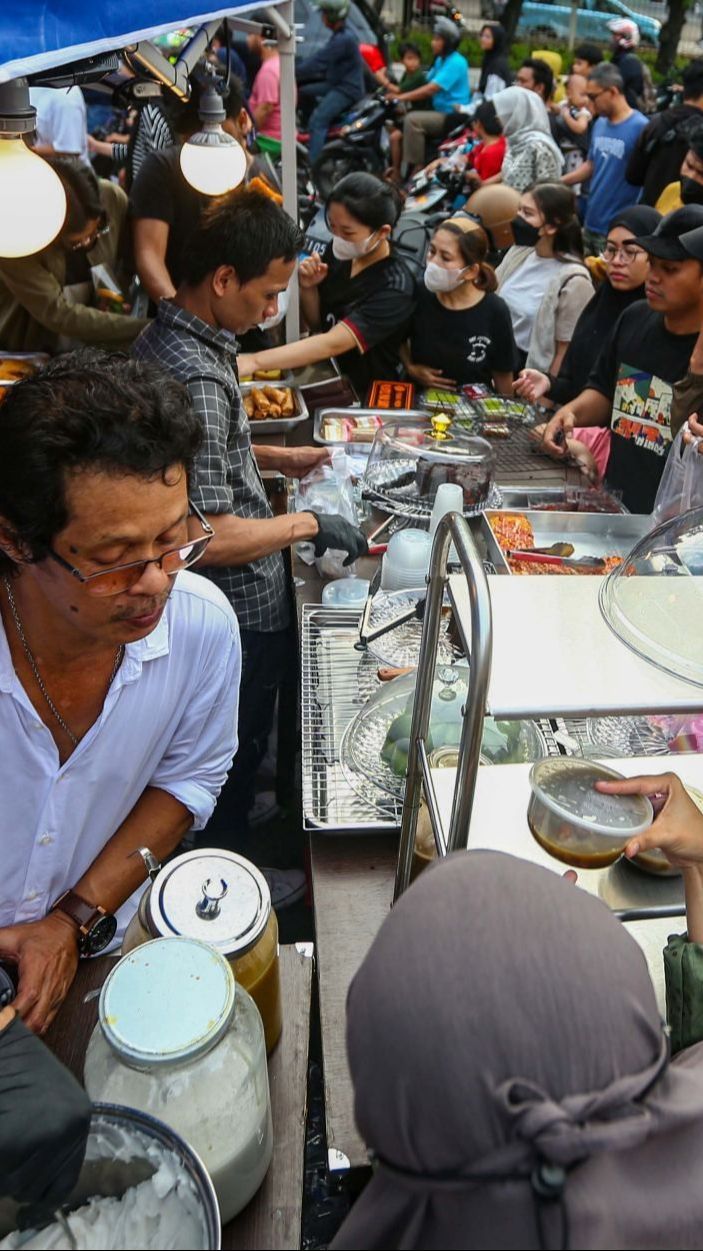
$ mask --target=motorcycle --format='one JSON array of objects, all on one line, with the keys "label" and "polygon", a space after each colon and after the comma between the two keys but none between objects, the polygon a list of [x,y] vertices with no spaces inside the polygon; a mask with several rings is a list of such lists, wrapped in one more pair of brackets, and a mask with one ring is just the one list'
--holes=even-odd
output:
[{"label": "motorcycle", "polygon": [[434,168],[427,166],[411,177],[406,187],[405,212],[434,212],[441,208],[450,211],[461,207],[470,191],[465,187],[465,175],[466,167],[464,157],[472,146],[470,129],[463,127],[452,133],[440,146],[438,153],[439,164],[431,163]]},{"label": "motorcycle", "polygon": [[364,98],[343,115],[338,125],[331,129],[328,141],[312,167],[312,176],[321,197],[326,200],[335,185],[346,175],[352,172],[363,171],[379,176],[383,174],[389,159],[390,139],[386,123],[395,120],[398,106],[386,97],[385,89],[381,88]]}]

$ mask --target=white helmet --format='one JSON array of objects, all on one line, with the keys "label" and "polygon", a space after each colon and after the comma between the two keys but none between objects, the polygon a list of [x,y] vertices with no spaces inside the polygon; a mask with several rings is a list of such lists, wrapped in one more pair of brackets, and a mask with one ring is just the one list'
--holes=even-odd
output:
[{"label": "white helmet", "polygon": [[624,18],[619,18],[613,20],[608,23],[608,28],[616,38],[616,42],[619,48],[626,50],[637,47],[640,41],[640,33],[638,25],[634,21]]}]

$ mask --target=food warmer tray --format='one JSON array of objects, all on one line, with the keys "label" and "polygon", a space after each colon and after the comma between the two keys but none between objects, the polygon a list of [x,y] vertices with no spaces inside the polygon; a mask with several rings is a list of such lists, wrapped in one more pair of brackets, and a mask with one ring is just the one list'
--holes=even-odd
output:
[{"label": "food warmer tray", "polygon": [[562,485],[556,486],[503,486],[501,490],[503,508],[512,511],[537,510],[547,512],[576,512],[594,515],[630,514],[628,510],[617,497],[602,489],[581,485]]},{"label": "food warmer tray", "polygon": [[[572,560],[584,556],[606,557],[615,555],[625,557],[639,539],[651,529],[651,517],[638,515],[597,514],[516,510],[530,522],[536,547],[548,546],[557,541],[566,541],[575,545]],[[511,574],[511,569],[491,526],[493,512],[483,513],[480,525],[488,559],[492,562],[499,574]]]},{"label": "food warmer tray", "polygon": [[[701,711],[702,687],[664,672],[637,656],[617,639],[601,616],[598,600],[602,578],[546,576],[538,577],[494,577],[489,582],[493,624],[493,653],[486,711],[498,719],[634,715]],[[468,643],[472,637],[468,583],[463,573],[449,576],[450,597]],[[701,612],[696,578],[676,578],[676,592],[681,598],[680,620],[697,620]],[[656,603],[657,594],[671,593],[670,579],[640,578],[641,594]]]},{"label": "food warmer tray", "polygon": [[[469,849],[487,849],[504,851],[563,874],[566,866],[546,852],[534,839],[526,819],[530,794],[530,764],[506,764],[489,768],[479,768],[468,843]],[[599,897],[624,920],[635,920],[644,916],[684,917],[683,883],[680,877],[656,877],[621,859],[613,865],[603,869],[577,870],[579,885]],[[449,828],[456,775],[455,769],[432,769],[432,776],[443,827],[446,833]],[[703,784],[703,755],[682,757],[676,767],[683,781],[700,789]],[[628,776],[662,771],[660,758],[636,757],[618,762],[617,769]]]},{"label": "food warmer tray", "polygon": [[304,399],[299,389],[283,382],[269,382],[261,381],[241,385],[240,390],[243,397],[256,388],[260,389],[266,386],[271,386],[285,388],[292,391],[295,408],[295,415],[287,418],[259,419],[248,419],[253,442],[257,432],[263,435],[268,435],[290,431],[308,419],[309,413]]},{"label": "food warmer tray", "polygon": [[[339,446],[339,440],[330,440],[323,436],[322,428],[326,420],[352,420],[356,418],[378,418],[382,421],[392,419],[409,420],[418,419],[426,419],[427,414],[418,410],[398,410],[386,411],[373,408],[363,408],[359,407],[347,408],[326,407],[315,411],[313,430],[313,441],[326,446]],[[366,448],[370,451],[373,442],[373,438],[362,441],[346,441],[356,448]]]}]

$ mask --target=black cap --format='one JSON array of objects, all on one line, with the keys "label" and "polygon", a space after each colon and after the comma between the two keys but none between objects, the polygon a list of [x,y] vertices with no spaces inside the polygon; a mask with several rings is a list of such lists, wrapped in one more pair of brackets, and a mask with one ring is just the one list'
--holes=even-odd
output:
[{"label": "black cap", "polygon": [[681,236],[681,243],[689,256],[703,262],[703,223],[694,229],[689,231]]},{"label": "black cap", "polygon": [[679,261],[691,259],[693,253],[683,245],[682,236],[695,233],[703,226],[703,205],[692,204],[685,206],[666,215],[651,235],[636,237],[636,243],[652,256],[662,259]]}]

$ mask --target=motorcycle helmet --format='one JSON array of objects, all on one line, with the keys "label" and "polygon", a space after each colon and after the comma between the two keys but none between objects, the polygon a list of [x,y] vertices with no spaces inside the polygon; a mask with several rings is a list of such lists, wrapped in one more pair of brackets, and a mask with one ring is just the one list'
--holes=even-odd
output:
[{"label": "motorcycle helmet", "polygon": [[334,21],[343,21],[347,16],[350,9],[350,0],[313,0],[315,6],[324,14]]},{"label": "motorcycle helmet", "polygon": [[451,51],[457,48],[461,39],[462,33],[458,26],[448,17],[438,17],[434,23],[432,31],[433,36],[440,37],[444,40],[446,50]]},{"label": "motorcycle helmet", "polygon": [[501,250],[511,246],[514,241],[510,224],[517,214],[520,202],[520,195],[515,189],[503,184],[480,188],[471,195],[466,205],[466,210],[478,219],[488,235],[494,250]]},{"label": "motorcycle helmet", "polygon": [[625,18],[619,18],[611,21],[607,24],[609,30],[615,37],[615,41],[618,47],[623,50],[629,50],[638,46],[640,41],[640,32],[636,22]]}]

